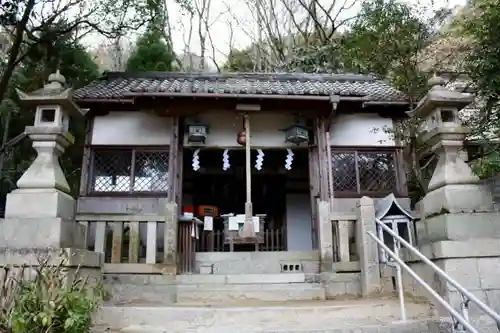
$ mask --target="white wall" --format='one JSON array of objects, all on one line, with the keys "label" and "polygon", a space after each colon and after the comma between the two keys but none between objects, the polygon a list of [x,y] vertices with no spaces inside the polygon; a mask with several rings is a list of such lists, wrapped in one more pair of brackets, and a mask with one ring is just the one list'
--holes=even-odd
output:
[{"label": "white wall", "polygon": [[[289,147],[296,146],[289,143],[285,143],[285,133],[281,130],[295,123],[294,115],[286,114],[258,113],[250,114],[250,122],[251,144],[254,147]],[[241,115],[237,111],[225,112],[211,112],[198,115],[197,120],[209,127],[209,133],[205,147],[221,147],[225,148],[242,147],[236,143],[237,133],[241,131],[243,127],[243,120]],[[190,146],[185,138],[185,146]]]},{"label": "white wall", "polygon": [[388,118],[383,118],[376,114],[338,114],[335,118],[330,129],[331,143],[334,146],[392,146],[396,144],[390,134],[383,130],[386,128],[393,129],[392,119]]},{"label": "white wall", "polygon": [[311,226],[312,220],[309,194],[286,194],[286,209],[287,231],[287,239],[288,251],[312,251],[312,235]]},{"label": "white wall", "polygon": [[[127,112],[115,111],[103,116],[95,117],[91,144],[96,145],[168,145],[170,141],[171,125],[168,117],[159,117],[150,112]],[[390,146],[395,144],[390,135],[384,131],[384,127],[393,128],[392,120],[388,118],[383,118],[375,114],[339,114],[334,120],[330,132],[332,145],[345,146]],[[275,114],[257,113],[250,116],[252,147],[295,147],[293,144],[285,143],[285,133],[280,130],[296,122],[294,116],[289,114]],[[242,130],[243,122],[242,117],[236,112],[213,112],[199,115],[198,119],[209,126],[209,133],[206,147],[240,147],[236,142],[237,133]]]},{"label": "white wall", "polygon": [[110,112],[108,115],[95,117],[91,141],[91,145],[168,145],[170,142],[171,125],[169,117],[160,117],[151,112],[117,112]]}]

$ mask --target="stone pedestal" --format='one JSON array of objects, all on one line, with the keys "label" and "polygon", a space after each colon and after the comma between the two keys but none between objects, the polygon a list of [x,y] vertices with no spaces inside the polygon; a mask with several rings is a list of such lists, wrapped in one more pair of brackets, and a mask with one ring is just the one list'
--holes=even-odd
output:
[{"label": "stone pedestal", "polygon": [[0,225],[0,268],[11,265],[30,266],[37,266],[40,259],[49,257],[51,263],[58,264],[63,260],[64,266],[68,269],[68,279],[74,279],[77,266],[81,275],[89,276],[94,281],[101,278],[101,269],[103,261],[103,254],[86,250],[85,227],[74,220],[75,201],[69,194],[69,186],[60,167],[58,158],[73,141],[73,137],[60,127],[48,127],[29,127],[25,130],[33,141],[33,146],[38,153],[37,157],[33,163],[18,181],[18,189],[8,194],[5,213],[5,218]]}]

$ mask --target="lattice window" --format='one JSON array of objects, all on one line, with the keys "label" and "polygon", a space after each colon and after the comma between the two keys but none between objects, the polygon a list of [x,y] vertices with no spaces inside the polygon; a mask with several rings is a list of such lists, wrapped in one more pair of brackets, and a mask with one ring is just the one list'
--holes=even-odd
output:
[{"label": "lattice window", "polygon": [[90,182],[89,186],[91,193],[126,193],[149,192],[167,192],[169,188],[168,175],[168,168],[169,152],[166,150],[122,149],[94,149],[92,153],[93,155]]},{"label": "lattice window", "polygon": [[396,181],[396,176],[394,158],[394,154],[391,152],[358,152],[358,167],[360,188],[361,192],[381,192],[392,191],[395,189]]},{"label": "lattice window", "polygon": [[332,166],[334,190],[340,192],[347,192],[360,194],[363,193],[376,193],[397,192],[396,188],[397,184],[395,156],[395,151],[356,151],[332,151]]},{"label": "lattice window", "polygon": [[334,190],[343,191],[353,192],[357,192],[357,184],[356,161],[356,156],[355,152],[333,152],[332,155],[332,162],[333,180]]}]

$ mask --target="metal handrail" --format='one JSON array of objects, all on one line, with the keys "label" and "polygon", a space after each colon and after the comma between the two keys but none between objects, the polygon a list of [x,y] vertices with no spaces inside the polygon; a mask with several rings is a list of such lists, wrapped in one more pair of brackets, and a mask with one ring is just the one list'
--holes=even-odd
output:
[{"label": "metal handrail", "polygon": [[[470,325],[468,311],[469,303],[473,302],[482,310],[496,322],[497,328],[500,328],[500,315],[485,304],[470,292],[463,287],[407,241],[378,219],[375,219],[378,229],[382,229],[391,235],[394,241],[396,252],[393,252],[381,239],[371,232],[367,232],[370,237],[375,240],[380,247],[396,262],[399,295],[402,315],[402,319],[406,321],[406,315],[404,307],[404,297],[402,283],[401,268],[403,268],[435,298],[452,316],[455,329],[459,324],[470,333],[481,333]],[[451,285],[456,288],[462,297],[461,311],[462,315],[460,314],[429,285],[400,258],[399,251],[401,244],[422,261],[434,270],[434,272],[447,281]]]}]

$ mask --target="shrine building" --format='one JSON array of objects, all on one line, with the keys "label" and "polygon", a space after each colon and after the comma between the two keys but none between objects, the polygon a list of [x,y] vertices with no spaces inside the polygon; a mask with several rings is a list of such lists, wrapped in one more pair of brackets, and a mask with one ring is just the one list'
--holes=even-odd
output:
[{"label": "shrine building", "polygon": [[[106,253],[105,273],[153,273],[167,270],[174,274],[228,274],[337,271],[360,274],[356,235],[357,205],[361,197],[392,198],[400,209],[409,209],[409,203],[402,157],[402,148],[393,133],[397,121],[403,119],[409,106],[405,95],[382,80],[369,75],[341,74],[233,73],[225,74],[168,73],[130,73],[108,72],[95,82],[73,92],[73,98],[80,108],[87,110],[88,130],[76,218],[87,227],[87,249]],[[328,203],[326,213],[321,211],[320,201]]]}]

